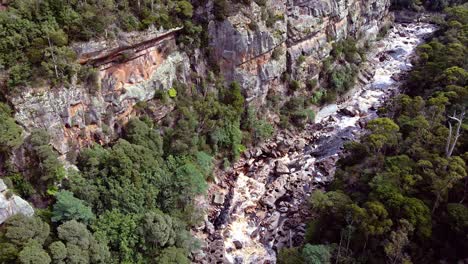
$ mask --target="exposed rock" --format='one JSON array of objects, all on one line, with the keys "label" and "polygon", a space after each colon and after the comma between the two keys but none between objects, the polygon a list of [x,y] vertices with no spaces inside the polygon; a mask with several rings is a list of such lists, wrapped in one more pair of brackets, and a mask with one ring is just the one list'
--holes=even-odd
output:
[{"label": "exposed rock", "polygon": [[222,193],[217,193],[214,195],[213,202],[218,205],[223,205],[225,200],[225,195]]},{"label": "exposed rock", "polygon": [[7,189],[7,185],[3,182],[4,181],[0,179],[0,192],[2,192],[6,190]]},{"label": "exposed rock", "polygon": [[353,107],[351,106],[347,106],[347,107],[340,109],[340,113],[341,113],[348,116],[353,117],[359,115],[359,111]]},{"label": "exposed rock", "polygon": [[279,160],[277,161],[276,162],[275,170],[278,175],[287,174],[291,173],[290,172],[289,168],[288,167],[285,163],[282,163],[284,162]]},{"label": "exposed rock", "polygon": [[242,242],[241,242],[237,240],[236,240],[234,241],[233,242],[233,243],[236,249],[242,249],[243,245]]},{"label": "exposed rock", "polygon": [[[28,132],[34,129],[46,127],[51,137],[51,143],[60,154],[65,154],[75,147],[83,147],[91,144],[98,138],[98,143],[105,144],[115,135],[134,113],[133,107],[136,103],[149,100],[153,98],[157,90],[166,91],[172,87],[173,83],[177,80],[184,82],[188,82],[189,59],[185,53],[178,51],[174,37],[169,38],[163,38],[155,42],[151,46],[141,50],[135,54],[134,58],[123,63],[111,61],[104,65],[101,64],[97,83],[91,86],[84,84],[72,83],[71,87],[62,87],[55,89],[48,87],[23,87],[20,95],[9,95],[8,99],[15,109],[15,120]],[[158,109],[159,118],[171,111],[171,107],[163,107]],[[83,50],[95,50],[97,47],[90,48],[83,48]],[[101,46],[102,50],[107,46]]]},{"label": "exposed rock", "polygon": [[27,216],[31,216],[34,214],[34,210],[31,205],[20,197],[14,194],[11,194],[3,180],[0,179],[0,225],[4,222],[10,217],[16,214],[22,214]]},{"label": "exposed rock", "polygon": [[206,233],[211,234],[209,235],[213,235],[215,232],[215,228],[213,224],[208,220],[205,220],[205,229]]}]

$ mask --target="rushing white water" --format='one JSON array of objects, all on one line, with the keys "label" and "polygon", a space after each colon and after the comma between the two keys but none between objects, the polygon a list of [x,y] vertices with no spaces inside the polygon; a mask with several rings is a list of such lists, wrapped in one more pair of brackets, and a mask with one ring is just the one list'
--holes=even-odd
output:
[{"label": "rushing white water", "polygon": [[[388,94],[397,89],[400,83],[391,77],[397,74],[407,71],[412,67],[410,59],[416,47],[423,41],[423,37],[431,33],[435,30],[435,26],[430,24],[422,23],[413,23],[411,24],[395,24],[386,37],[376,44],[376,48],[371,53],[367,55],[368,59],[373,60],[376,69],[372,81],[352,96],[352,98],[338,106],[335,104],[326,107],[316,114],[316,122],[323,122],[327,117],[334,116],[338,116],[337,108],[343,108],[350,105],[357,105],[360,112],[364,113],[368,112],[370,108],[378,106]],[[355,122],[350,121],[348,117],[343,117],[343,122],[337,122],[340,127],[354,126]],[[386,56],[380,61],[381,56]],[[352,119],[357,122],[357,118]]]},{"label": "rushing white water", "polygon": [[[232,198],[227,213],[230,217],[225,226],[221,228],[220,235],[226,251],[224,257],[230,263],[276,263],[276,257],[274,249],[293,244],[292,237],[303,236],[302,218],[285,224],[293,218],[303,217],[302,208],[316,184],[331,180],[334,169],[330,169],[335,163],[344,141],[357,138],[362,130],[360,121],[376,118],[376,109],[397,90],[400,84],[395,76],[411,68],[410,59],[416,47],[426,35],[431,33],[436,29],[433,25],[421,23],[395,24],[386,37],[376,43],[376,47],[366,56],[375,69],[375,74],[367,85],[362,86],[345,102],[324,107],[316,116],[316,122],[321,124],[320,129],[307,131],[315,139],[308,149],[289,152],[283,156],[265,159],[251,159],[252,163],[248,166],[256,171],[239,171],[233,187]],[[274,164],[288,164],[289,172],[272,177]],[[290,200],[278,202],[277,197],[289,196]],[[328,167],[327,171],[322,170],[324,159]],[[267,202],[271,195],[275,197],[272,204]],[[350,109],[344,115],[342,109]]]}]

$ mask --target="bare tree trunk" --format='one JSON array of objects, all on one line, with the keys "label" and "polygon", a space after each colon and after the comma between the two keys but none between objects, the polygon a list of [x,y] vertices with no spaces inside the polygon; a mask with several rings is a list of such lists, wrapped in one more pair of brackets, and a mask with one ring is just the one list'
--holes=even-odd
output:
[{"label": "bare tree trunk", "polygon": [[53,47],[49,37],[47,33],[47,38],[48,42],[51,52],[51,54],[54,65],[55,74],[57,79],[59,79],[59,75],[57,65],[56,59],[53,51]]},{"label": "bare tree trunk", "polygon": [[456,131],[454,137],[453,142],[451,142],[452,132],[452,127],[450,121],[449,122],[449,126],[450,130],[448,142],[452,144],[451,145],[449,149],[447,147],[446,152],[446,157],[448,158],[452,156],[454,149],[460,136],[460,129],[463,123],[464,115],[465,117],[466,110],[464,109],[460,114],[460,115],[458,118],[456,115],[456,111],[453,116],[449,116],[449,119],[453,120],[457,122]]},{"label": "bare tree trunk", "polygon": [[452,126],[450,122],[450,121],[448,122],[449,128],[449,134],[447,138],[447,142],[445,150],[446,155],[448,158],[448,155],[449,151],[452,138]]},{"label": "bare tree trunk", "polygon": [[341,248],[343,235],[343,232],[340,232],[340,240],[338,250],[336,259],[335,264],[337,264],[339,261]]},{"label": "bare tree trunk", "polygon": [[462,204],[464,201],[466,197],[468,184],[468,177],[465,177],[465,181],[464,188],[463,196],[459,203]]}]

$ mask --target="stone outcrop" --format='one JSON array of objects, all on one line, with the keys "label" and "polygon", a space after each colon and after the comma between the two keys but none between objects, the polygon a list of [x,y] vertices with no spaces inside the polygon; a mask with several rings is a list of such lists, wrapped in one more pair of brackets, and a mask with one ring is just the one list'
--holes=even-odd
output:
[{"label": "stone outcrop", "polygon": [[287,73],[294,79],[304,84],[307,80],[318,79],[323,60],[329,55],[334,42],[351,37],[356,38],[362,46],[366,41],[374,39],[383,25],[390,22],[391,18],[388,12],[390,0],[372,0],[368,1],[356,0],[272,0],[266,2],[266,6],[260,6],[253,1],[249,6],[237,4],[234,9],[238,11],[221,22],[213,20],[209,22],[210,43],[213,57],[218,58],[217,62],[226,79],[230,81],[238,81],[245,90],[248,100],[253,100],[261,104],[271,89],[285,95],[287,86],[281,81],[283,75]]},{"label": "stone outcrop", "polygon": [[27,216],[31,216],[34,214],[34,210],[30,204],[17,195],[13,194],[7,187],[1,178],[0,181],[0,226],[4,222],[10,217],[16,214],[22,214]]},{"label": "stone outcrop", "polygon": [[[189,58],[185,53],[178,50],[175,42],[174,33],[171,31],[158,34],[151,34],[138,38],[134,37],[120,44],[123,48],[114,47],[120,43],[107,44],[99,42],[82,43],[75,45],[77,51],[83,53],[79,61],[83,63],[90,62],[99,68],[96,78],[96,84],[75,83],[70,86],[53,89],[49,87],[38,88],[25,87],[20,94],[8,98],[15,108],[15,120],[28,132],[35,128],[46,128],[52,138],[52,144],[59,153],[65,154],[74,149],[78,149],[93,142],[106,143],[119,132],[121,128],[134,113],[133,107],[136,103],[152,99],[158,90],[165,92],[170,89],[175,81],[187,82],[189,67]],[[161,118],[173,108],[160,104],[156,108],[157,115]],[[131,54],[126,58],[122,59],[123,54]],[[144,45],[139,45],[137,41],[143,41]],[[105,47],[110,48],[107,53]]]}]

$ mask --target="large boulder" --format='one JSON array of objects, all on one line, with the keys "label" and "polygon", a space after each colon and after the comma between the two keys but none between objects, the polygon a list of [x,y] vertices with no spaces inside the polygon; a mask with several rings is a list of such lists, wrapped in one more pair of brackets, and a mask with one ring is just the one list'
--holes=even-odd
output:
[{"label": "large boulder", "polygon": [[16,214],[22,214],[27,216],[31,216],[34,214],[34,210],[32,206],[26,201],[20,197],[16,195],[11,193],[8,189],[5,183],[0,178],[0,225],[4,222],[10,217]]}]

